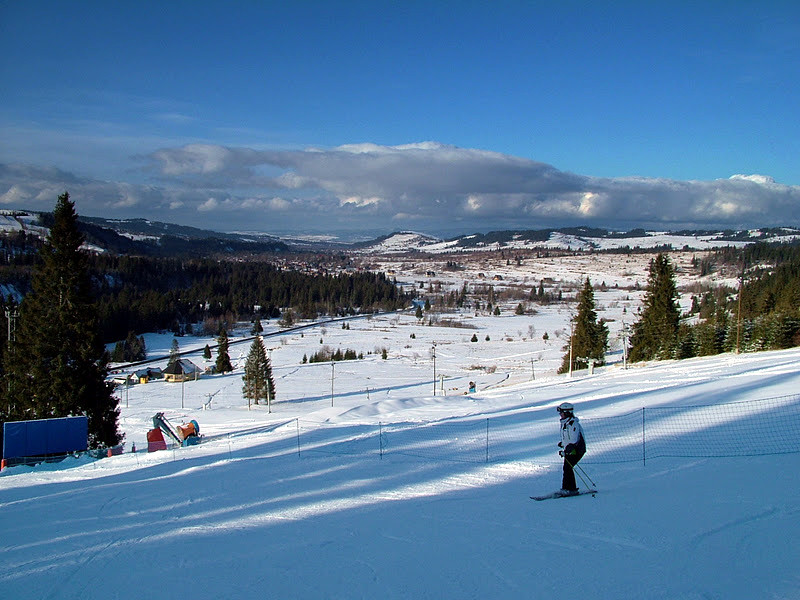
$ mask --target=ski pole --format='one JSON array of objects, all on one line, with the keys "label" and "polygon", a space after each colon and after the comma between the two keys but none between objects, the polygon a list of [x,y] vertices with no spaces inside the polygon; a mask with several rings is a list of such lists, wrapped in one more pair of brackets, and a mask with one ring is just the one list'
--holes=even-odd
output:
[{"label": "ski pole", "polygon": [[592,486],[596,488],[597,487],[595,483],[588,474],[580,465],[576,464],[575,467],[577,467],[586,477],[592,485]]},{"label": "ski pole", "polygon": [[573,473],[577,472],[583,484],[589,487],[589,484],[583,476],[580,471],[576,471],[575,468],[577,465],[572,463],[569,459],[565,457],[567,463],[572,467],[573,471]]}]

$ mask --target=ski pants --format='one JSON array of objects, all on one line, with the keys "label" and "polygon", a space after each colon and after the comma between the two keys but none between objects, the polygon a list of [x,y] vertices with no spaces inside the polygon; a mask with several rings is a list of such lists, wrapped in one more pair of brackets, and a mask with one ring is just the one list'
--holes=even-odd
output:
[{"label": "ski pants", "polygon": [[581,459],[584,455],[586,453],[579,448],[575,448],[576,453],[570,456],[565,453],[564,460],[562,484],[562,489],[567,490],[577,490],[577,487],[573,468]]}]

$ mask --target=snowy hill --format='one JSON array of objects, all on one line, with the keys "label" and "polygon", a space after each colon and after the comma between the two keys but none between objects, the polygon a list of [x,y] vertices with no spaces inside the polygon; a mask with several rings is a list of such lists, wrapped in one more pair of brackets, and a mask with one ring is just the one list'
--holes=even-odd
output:
[{"label": "snowy hill", "polygon": [[[198,256],[220,253],[283,251],[289,246],[275,237],[264,234],[242,233],[225,233],[145,219],[125,219],[119,220],[79,216],[79,226],[86,239],[86,247],[93,252],[109,251],[113,253],[166,256],[189,255]],[[43,239],[49,234],[48,226],[39,222],[44,214],[31,211],[0,211],[0,234],[22,231]]]},{"label": "snowy hill", "polygon": [[10,210],[0,210],[0,234],[22,232],[44,238],[48,230],[38,224],[39,214],[34,212]]},{"label": "snowy hill", "polygon": [[[0,476],[0,510],[4,525],[0,545],[0,591],[4,598],[138,598],[150,593],[190,595],[194,598],[559,598],[569,594],[585,599],[712,598],[800,598],[800,570],[796,565],[800,482],[792,475],[800,465],[797,442],[791,454],[729,458],[693,457],[637,459],[638,445],[629,446],[631,460],[611,462],[602,449],[613,443],[601,424],[644,408],[670,407],[700,417],[697,405],[782,398],[782,409],[751,416],[768,429],[790,409],[797,413],[800,349],[659,363],[623,369],[620,355],[612,352],[610,366],[570,377],[553,375],[562,344],[555,334],[569,316],[555,308],[535,316],[462,317],[462,327],[420,325],[411,315],[387,315],[289,333],[267,330],[279,400],[271,407],[248,407],[241,397],[241,371],[182,384],[150,383],[121,392],[122,428],[141,451],[151,415],[162,410],[175,424],[196,418],[207,441],[197,446],[153,453],[129,453],[101,460],[5,469]],[[600,494],[534,503],[527,496],[559,488],[557,403],[574,402],[587,434],[589,451],[582,464]],[[367,351],[364,360],[303,365],[300,357],[321,345]],[[703,420],[681,433],[686,442],[746,424]],[[169,348],[170,337],[148,336],[148,347],[153,354]],[[249,343],[232,340],[231,357],[240,365]],[[488,462],[470,449],[487,432]],[[435,341],[437,385],[433,395],[433,345]],[[478,392],[465,395],[470,380],[477,382]],[[541,332],[550,331],[550,345],[541,342]],[[197,360],[206,340],[196,339]],[[380,358],[381,346],[390,349],[387,361]]]},{"label": "snowy hill", "polygon": [[436,254],[505,249],[539,249],[582,250],[657,249],[667,247],[674,249],[705,250],[723,247],[739,247],[761,241],[774,242],[791,242],[800,238],[800,230],[793,228],[780,228],[739,231],[683,231],[679,232],[634,230],[627,232],[620,232],[582,227],[574,228],[515,231],[497,231],[485,234],[470,234],[447,240],[440,240],[423,234],[403,232],[354,246],[359,251],[372,254],[394,254],[406,252],[421,252]]},{"label": "snowy hill", "polygon": [[[163,254],[228,252],[281,251],[292,249],[300,251],[347,251],[370,255],[395,255],[412,252],[438,254],[506,248],[512,249],[611,250],[626,248],[653,249],[667,246],[676,249],[705,250],[728,246],[741,246],[759,241],[790,242],[800,238],[800,230],[791,227],[732,231],[686,231],[678,232],[633,230],[625,233],[586,227],[515,231],[497,231],[484,234],[467,234],[446,241],[424,233],[403,231],[356,243],[346,243],[331,236],[311,238],[279,237],[260,232],[219,232],[146,219],[108,219],[96,217],[78,217],[88,241],[98,249],[129,253]],[[48,229],[38,224],[39,213],[31,211],[0,211],[0,234],[21,231],[44,238]]]},{"label": "snowy hill", "polygon": [[396,233],[381,237],[371,241],[352,245],[353,249],[366,253],[379,254],[385,254],[402,253],[414,251],[426,251],[430,248],[436,248],[441,240],[424,234],[412,232],[394,232]]}]

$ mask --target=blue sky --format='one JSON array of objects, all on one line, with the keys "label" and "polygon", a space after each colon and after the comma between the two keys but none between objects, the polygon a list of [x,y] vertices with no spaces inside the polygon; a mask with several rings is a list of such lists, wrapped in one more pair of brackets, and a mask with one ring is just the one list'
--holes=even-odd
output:
[{"label": "blue sky", "polygon": [[800,6],[792,2],[195,2],[0,2],[0,208],[52,209],[59,192],[69,190],[80,214],[113,217],[144,217],[214,229],[328,233],[415,230],[443,235],[495,229],[587,225],[624,229],[643,226],[658,229],[797,225],[800,200]]}]

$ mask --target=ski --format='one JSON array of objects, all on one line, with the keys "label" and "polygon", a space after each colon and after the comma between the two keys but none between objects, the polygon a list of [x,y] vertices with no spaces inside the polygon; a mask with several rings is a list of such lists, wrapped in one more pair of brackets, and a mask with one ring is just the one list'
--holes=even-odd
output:
[{"label": "ski", "polygon": [[565,498],[582,495],[589,494],[593,496],[597,493],[597,489],[589,489],[587,490],[580,490],[575,493],[571,494],[564,494],[563,492],[559,491],[544,495],[540,496],[530,496],[530,498],[537,501],[541,501],[549,499],[561,498]]}]

